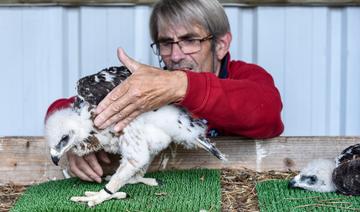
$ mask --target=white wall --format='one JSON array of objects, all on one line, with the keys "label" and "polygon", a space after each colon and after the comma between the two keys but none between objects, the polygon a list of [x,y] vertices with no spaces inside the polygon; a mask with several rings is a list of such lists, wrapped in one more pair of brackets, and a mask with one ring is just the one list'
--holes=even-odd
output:
[{"label": "white wall", "polygon": [[[226,6],[233,34],[233,41],[231,49],[232,58],[256,63],[262,66],[272,74],[281,93],[284,105],[283,118],[285,125],[285,135],[360,135],[360,60],[360,7],[333,8],[323,7],[265,7],[251,8]],[[0,136],[31,135],[42,135],[44,115],[48,105],[57,98],[73,95],[76,80],[81,76],[95,72],[105,67],[119,64],[116,55],[116,47],[123,46],[129,55],[144,63],[158,65],[157,58],[153,55],[149,47],[148,18],[151,10],[149,6],[120,7],[0,7],[0,99]]]}]

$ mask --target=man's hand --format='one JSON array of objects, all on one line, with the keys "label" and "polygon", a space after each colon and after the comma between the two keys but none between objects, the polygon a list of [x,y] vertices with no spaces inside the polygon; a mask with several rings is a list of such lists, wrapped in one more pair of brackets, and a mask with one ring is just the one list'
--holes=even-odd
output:
[{"label": "man's hand", "polygon": [[118,55],[119,59],[133,74],[113,90],[101,101],[96,109],[96,114],[98,114],[94,122],[97,127],[103,129],[114,123],[116,123],[114,130],[119,132],[128,124],[141,113],[159,108],[170,103],[181,101],[185,95],[187,87],[187,75],[182,71],[177,71],[169,72],[150,66],[139,63],[126,55],[122,49],[118,49]]},{"label": "man's hand", "polygon": [[70,167],[71,172],[81,179],[85,181],[88,181],[101,183],[101,176],[103,175],[103,171],[102,168],[99,163],[98,159],[106,163],[110,163],[111,162],[108,156],[104,151],[101,151],[97,153],[91,153],[83,157],[80,157],[71,152],[68,152],[67,155]]}]

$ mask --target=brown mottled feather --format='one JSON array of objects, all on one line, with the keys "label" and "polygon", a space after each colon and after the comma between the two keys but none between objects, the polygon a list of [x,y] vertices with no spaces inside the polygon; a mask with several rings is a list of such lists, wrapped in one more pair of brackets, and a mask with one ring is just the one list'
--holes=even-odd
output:
[{"label": "brown mottled feather", "polygon": [[100,143],[98,139],[93,135],[91,136],[90,136],[84,141],[88,144],[87,147],[88,149],[93,150],[99,149]]},{"label": "brown mottled feather", "polygon": [[336,186],[338,192],[345,195],[360,195],[360,159],[355,159],[353,160],[348,160],[339,165],[333,172],[332,177],[333,181]]},{"label": "brown mottled feather", "polygon": [[337,160],[338,164],[341,164],[345,162],[360,158],[360,144],[356,144],[351,146],[350,146],[343,150],[339,156],[338,156]]},{"label": "brown mottled feather", "polygon": [[[114,88],[132,74],[124,65],[119,67],[114,67],[106,68],[97,73],[92,75],[86,76],[80,79],[77,84],[77,90],[78,96],[91,105],[98,105],[103,98]],[[106,79],[105,74],[111,77],[111,79]]]}]

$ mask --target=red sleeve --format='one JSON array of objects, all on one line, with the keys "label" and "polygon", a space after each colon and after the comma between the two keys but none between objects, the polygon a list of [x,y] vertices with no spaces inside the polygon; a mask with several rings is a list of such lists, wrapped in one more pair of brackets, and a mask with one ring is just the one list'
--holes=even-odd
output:
[{"label": "red sleeve", "polygon": [[280,95],[270,74],[259,66],[238,61],[232,61],[228,67],[228,79],[221,79],[209,72],[204,72],[198,73],[187,71],[188,83],[187,92],[183,100],[180,104],[186,108],[193,114],[198,117],[205,118],[209,123],[209,127],[217,129],[221,134],[228,135],[239,135],[251,138],[270,138],[280,135],[283,131],[284,127],[281,118],[282,103]]}]

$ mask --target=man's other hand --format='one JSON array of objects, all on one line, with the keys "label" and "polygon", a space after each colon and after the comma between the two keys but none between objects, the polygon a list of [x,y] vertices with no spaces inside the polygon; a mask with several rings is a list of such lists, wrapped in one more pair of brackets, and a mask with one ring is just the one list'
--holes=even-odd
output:
[{"label": "man's other hand", "polygon": [[118,51],[118,55],[119,59],[133,74],[129,77],[121,84],[114,89],[101,101],[96,109],[96,114],[98,114],[94,122],[97,127],[103,129],[115,123],[114,130],[118,132],[120,131],[135,118],[141,113],[160,108],[162,106],[175,102],[180,102],[185,95],[187,87],[187,77],[185,72],[181,71],[166,71],[150,66],[142,64],[127,56],[123,49],[119,48]]},{"label": "man's other hand", "polygon": [[99,163],[99,159],[100,160],[105,163],[109,163],[111,162],[107,154],[103,151],[99,151],[98,153],[91,153],[82,157],[78,156],[71,152],[68,152],[67,155],[71,172],[81,179],[85,181],[88,181],[101,183],[101,178],[103,174],[103,172],[102,168]]}]

